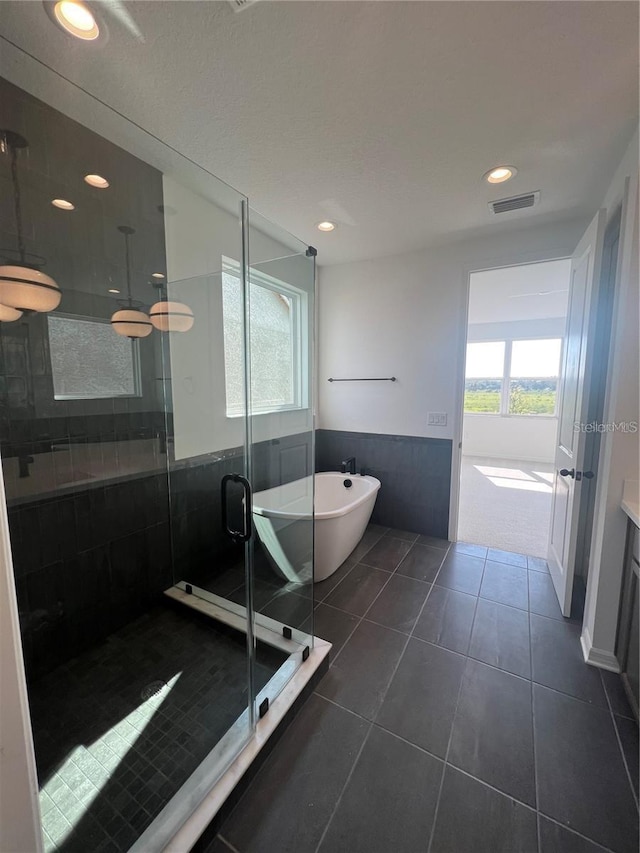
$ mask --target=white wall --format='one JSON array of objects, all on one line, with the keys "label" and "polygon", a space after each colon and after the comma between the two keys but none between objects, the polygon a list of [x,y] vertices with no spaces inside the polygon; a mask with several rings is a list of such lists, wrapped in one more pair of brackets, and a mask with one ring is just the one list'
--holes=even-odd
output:
[{"label": "white wall", "polygon": [[557,418],[537,416],[525,417],[503,417],[499,416],[467,413],[464,417],[462,447],[463,455],[549,463],[553,463],[557,428]]},{"label": "white wall", "polygon": [[534,264],[521,264],[517,266],[474,272],[471,278],[468,319],[469,324],[480,324],[500,322],[530,321],[537,318],[541,319],[566,317],[567,309],[570,268],[570,259]]},{"label": "white wall", "polygon": [[[321,428],[457,439],[461,432],[461,394],[460,379],[463,374],[468,274],[472,270],[570,256],[587,222],[572,220],[561,225],[520,229],[504,235],[486,236],[410,254],[350,264],[321,267],[319,278],[319,424]],[[393,376],[399,377],[397,383],[328,383],[328,377]],[[428,411],[447,412],[447,427],[427,426]]]},{"label": "white wall", "polygon": [[[176,212],[165,217],[168,293],[170,299],[188,304],[195,313],[194,327],[187,333],[170,335],[169,342],[176,459],[184,459],[243,445],[244,441],[244,418],[227,416],[226,409],[221,274],[223,256],[239,263],[242,256],[239,196],[229,212],[171,177],[163,175],[164,205]],[[250,263],[270,275],[306,291],[309,295],[309,310],[313,313],[313,264],[304,254],[293,254],[292,248],[250,228]],[[252,421],[252,441],[259,441],[310,430],[312,421],[312,409],[311,405],[300,410],[253,416]]]},{"label": "white wall", "polygon": [[[614,654],[623,566],[627,518],[620,507],[625,479],[637,479],[640,466],[638,434],[614,432],[603,433],[600,453],[594,522],[582,639],[583,652],[588,661],[610,668],[617,668]],[[630,203],[622,223],[621,238],[621,253],[618,264],[612,335],[612,349],[609,362],[604,422],[640,421],[640,359],[638,333],[640,315],[638,258],[639,254],[638,169],[638,136],[636,132],[607,192],[604,201],[610,217],[622,199],[626,176],[630,177],[629,185]]]}]

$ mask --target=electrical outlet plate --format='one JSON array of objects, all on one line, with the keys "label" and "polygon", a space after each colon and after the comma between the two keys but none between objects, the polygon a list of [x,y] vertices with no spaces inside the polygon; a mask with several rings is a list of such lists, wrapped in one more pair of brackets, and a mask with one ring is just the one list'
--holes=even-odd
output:
[{"label": "electrical outlet plate", "polygon": [[447,426],[447,413],[437,412],[428,412],[428,426]]}]

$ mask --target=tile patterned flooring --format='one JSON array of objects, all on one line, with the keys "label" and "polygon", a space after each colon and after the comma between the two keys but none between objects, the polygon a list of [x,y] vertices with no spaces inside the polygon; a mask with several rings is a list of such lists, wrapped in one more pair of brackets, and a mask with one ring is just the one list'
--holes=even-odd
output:
[{"label": "tile patterned flooring", "polygon": [[358,548],[336,573],[316,587],[316,634],[334,643],[330,670],[309,698],[214,839],[205,853],[420,853],[636,853],[638,846],[638,729],[617,676],[584,665],[579,647],[580,623],[562,618],[545,562],[512,553],[370,526]]},{"label": "tile patterned flooring", "polygon": [[[30,703],[39,779],[45,850],[71,853],[123,853],[134,842],[247,706],[247,671],[245,638],[216,628],[213,622],[183,607],[160,606],[112,635],[106,642],[53,671],[30,687]],[[259,690],[267,683],[287,655],[259,645],[256,678]],[[166,684],[159,694],[142,698],[145,687],[153,681]]]}]

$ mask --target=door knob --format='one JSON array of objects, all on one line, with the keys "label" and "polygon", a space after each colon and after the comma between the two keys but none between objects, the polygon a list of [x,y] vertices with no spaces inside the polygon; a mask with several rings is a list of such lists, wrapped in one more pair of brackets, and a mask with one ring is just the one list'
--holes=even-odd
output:
[{"label": "door knob", "polygon": [[593,471],[586,471],[584,472],[583,473],[583,477],[586,479],[592,479],[595,475]]},{"label": "door knob", "polygon": [[570,469],[562,468],[564,469],[560,469],[559,474],[564,477],[570,476],[568,477],[574,478],[575,474],[575,470],[574,468]]}]

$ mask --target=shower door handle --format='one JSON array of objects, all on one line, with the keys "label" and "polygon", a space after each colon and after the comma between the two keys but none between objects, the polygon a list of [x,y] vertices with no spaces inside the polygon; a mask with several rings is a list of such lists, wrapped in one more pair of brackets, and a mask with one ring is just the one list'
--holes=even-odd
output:
[{"label": "shower door handle", "polygon": [[[244,476],[234,473],[223,476],[221,483],[222,517],[223,526],[228,535],[235,541],[246,542],[251,538],[252,532],[252,491],[250,482]],[[238,483],[242,485],[244,493],[244,531],[235,530],[229,526],[227,491],[229,482]]]}]

